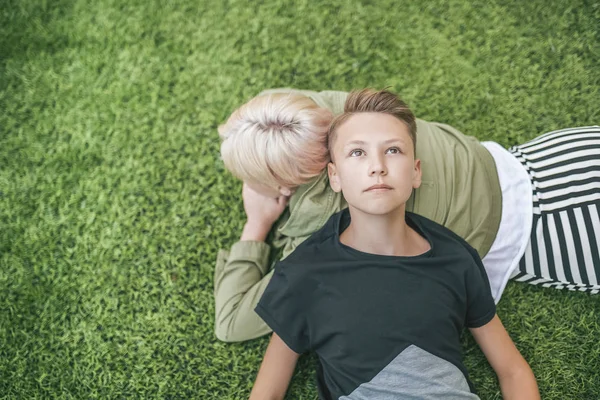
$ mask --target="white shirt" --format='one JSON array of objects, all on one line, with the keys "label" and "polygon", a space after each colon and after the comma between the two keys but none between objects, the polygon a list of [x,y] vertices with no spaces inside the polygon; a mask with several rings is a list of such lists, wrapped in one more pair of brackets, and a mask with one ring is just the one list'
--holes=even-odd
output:
[{"label": "white shirt", "polygon": [[522,165],[511,153],[495,142],[482,142],[482,144],[493,156],[497,168],[502,195],[502,209],[500,225],[498,232],[490,250],[482,260],[486,270],[495,302],[498,303],[509,279],[516,270],[528,244],[532,228],[533,212],[533,206],[531,182],[528,173]]}]

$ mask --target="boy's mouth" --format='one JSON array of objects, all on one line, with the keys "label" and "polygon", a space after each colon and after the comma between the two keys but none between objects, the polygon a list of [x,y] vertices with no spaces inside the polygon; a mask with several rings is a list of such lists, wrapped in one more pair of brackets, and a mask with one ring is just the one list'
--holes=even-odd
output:
[{"label": "boy's mouth", "polygon": [[377,185],[373,185],[364,191],[386,190],[391,190],[393,189],[391,186],[383,184],[375,184]]}]

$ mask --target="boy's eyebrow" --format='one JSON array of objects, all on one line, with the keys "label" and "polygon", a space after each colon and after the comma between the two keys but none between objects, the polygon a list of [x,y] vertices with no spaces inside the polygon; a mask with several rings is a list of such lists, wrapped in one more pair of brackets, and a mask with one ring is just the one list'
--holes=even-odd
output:
[{"label": "boy's eyebrow", "polygon": [[[358,145],[359,146],[363,146],[367,144],[365,141],[358,140],[354,140],[352,141],[347,143],[344,147],[344,148],[350,146]],[[400,138],[395,138],[393,139],[389,139],[383,142],[384,145],[390,144],[392,143],[399,142],[404,144],[406,142]]]},{"label": "boy's eyebrow", "polygon": [[359,140],[355,140],[350,142],[349,142],[343,147],[351,146],[355,145],[362,146],[366,144],[366,142]]},{"label": "boy's eyebrow", "polygon": [[404,143],[406,141],[400,138],[393,138],[395,139],[390,139],[383,142],[383,144],[389,144],[397,142]]}]

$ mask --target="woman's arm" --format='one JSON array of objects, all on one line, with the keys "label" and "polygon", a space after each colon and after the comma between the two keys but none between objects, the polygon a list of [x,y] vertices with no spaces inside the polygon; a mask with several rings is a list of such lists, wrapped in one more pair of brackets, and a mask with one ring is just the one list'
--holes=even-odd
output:
[{"label": "woman's arm", "polygon": [[293,351],[274,333],[268,346],[253,388],[250,396],[250,400],[268,400],[283,399],[287,390],[295,368],[299,355]]},{"label": "woman's arm", "polygon": [[495,315],[491,321],[482,327],[470,329],[471,333],[485,355],[488,361],[496,373],[498,377],[502,393],[504,399],[540,399],[540,395],[534,374],[528,364],[517,349],[497,315]]},{"label": "woman's arm", "polygon": [[268,261],[269,247],[266,243],[245,241],[240,241],[234,245],[229,253],[224,251],[220,252],[217,262],[214,279],[215,313],[215,333],[218,339],[225,342],[236,342],[248,340],[268,334],[272,331],[253,310],[260,299],[272,276],[272,272],[267,273],[268,269]]},{"label": "woman's arm", "polygon": [[232,342],[248,340],[270,333],[271,329],[259,318],[254,309],[271,278],[272,273],[268,273],[268,265],[270,246],[264,242],[274,222],[281,214],[287,205],[287,199],[282,197],[276,198],[268,198],[254,191],[244,184],[242,195],[248,220],[245,225],[240,241],[233,245],[229,253],[223,251],[219,252],[214,278],[215,312],[215,333],[218,339],[227,342]]}]

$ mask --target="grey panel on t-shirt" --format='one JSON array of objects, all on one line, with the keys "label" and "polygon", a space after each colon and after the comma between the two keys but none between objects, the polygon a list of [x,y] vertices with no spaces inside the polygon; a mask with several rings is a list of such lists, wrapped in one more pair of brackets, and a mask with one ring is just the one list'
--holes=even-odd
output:
[{"label": "grey panel on t-shirt", "polygon": [[414,399],[424,400],[435,399],[453,400],[480,399],[475,394],[471,393],[466,377],[455,365],[412,344],[403,351],[369,382],[362,384],[347,396],[341,396],[339,400],[381,400]]}]

